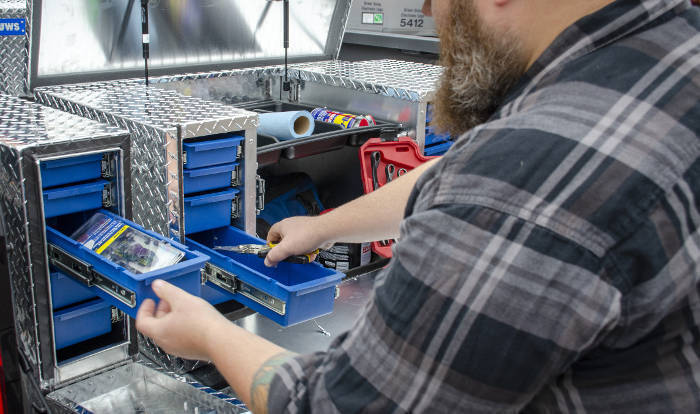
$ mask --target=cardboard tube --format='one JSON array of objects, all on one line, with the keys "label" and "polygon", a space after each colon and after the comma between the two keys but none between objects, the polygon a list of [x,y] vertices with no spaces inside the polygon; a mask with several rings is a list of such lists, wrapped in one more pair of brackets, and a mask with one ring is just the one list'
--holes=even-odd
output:
[{"label": "cardboard tube", "polygon": [[300,138],[310,136],[313,132],[315,126],[313,116],[307,111],[291,111],[287,112],[263,113],[259,115],[260,125],[258,128],[258,133],[261,134],[273,136],[281,140],[286,140]]}]

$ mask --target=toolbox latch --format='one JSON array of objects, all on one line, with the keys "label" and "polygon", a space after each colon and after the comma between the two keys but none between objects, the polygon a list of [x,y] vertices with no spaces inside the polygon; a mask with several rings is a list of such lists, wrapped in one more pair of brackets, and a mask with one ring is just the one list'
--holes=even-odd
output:
[{"label": "toolbox latch", "polygon": [[240,169],[240,164],[237,164],[231,174],[231,186],[233,187],[237,187],[241,185],[242,183],[242,177]]},{"label": "toolbox latch", "polygon": [[265,205],[265,180],[258,175],[256,178],[256,216],[264,209]]},{"label": "toolbox latch", "polygon": [[104,186],[102,194],[102,206],[105,208],[111,208],[115,203],[114,204],[115,199],[114,194],[114,188],[112,183],[109,183]]},{"label": "toolbox latch", "polygon": [[101,176],[106,179],[110,179],[115,177],[117,165],[116,164],[116,157],[114,153],[104,153],[103,158],[101,162]]},{"label": "toolbox latch", "polygon": [[241,200],[238,194],[231,200],[231,220],[232,224],[233,224],[235,220],[241,217],[241,213],[242,209]]},{"label": "toolbox latch", "polygon": [[134,292],[114,282],[95,270],[93,266],[71,255],[56,245],[48,243],[48,253],[50,264],[69,276],[81,283],[90,287],[95,286],[121,302],[132,308],[136,307],[136,296]]}]

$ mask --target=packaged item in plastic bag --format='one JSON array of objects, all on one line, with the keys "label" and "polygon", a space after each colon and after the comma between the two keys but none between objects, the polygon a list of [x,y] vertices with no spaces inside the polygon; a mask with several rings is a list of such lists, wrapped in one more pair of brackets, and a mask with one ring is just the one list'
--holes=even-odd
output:
[{"label": "packaged item in plastic bag", "polygon": [[118,218],[109,216],[98,212],[79,228],[71,237],[88,248],[103,256],[110,261],[134,273],[145,273],[175,264],[184,256],[184,252],[177,249],[168,243],[154,238],[130,226]]}]

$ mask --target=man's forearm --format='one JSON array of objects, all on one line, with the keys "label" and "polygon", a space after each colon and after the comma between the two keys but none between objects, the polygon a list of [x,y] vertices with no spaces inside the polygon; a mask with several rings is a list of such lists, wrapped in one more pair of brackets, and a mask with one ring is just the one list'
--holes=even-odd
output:
[{"label": "man's forearm", "polygon": [[347,203],[320,217],[318,223],[324,233],[324,238],[328,243],[343,242],[355,243],[399,237],[399,226],[403,216],[408,199],[419,177],[433,165],[438,160],[436,159],[423,164],[405,175],[378,189],[359,198]]},{"label": "man's forearm", "polygon": [[269,387],[277,367],[295,355],[288,351],[231,323],[227,323],[212,328],[207,338],[208,343],[209,355],[219,371],[232,387],[239,398],[256,414],[266,413]]}]

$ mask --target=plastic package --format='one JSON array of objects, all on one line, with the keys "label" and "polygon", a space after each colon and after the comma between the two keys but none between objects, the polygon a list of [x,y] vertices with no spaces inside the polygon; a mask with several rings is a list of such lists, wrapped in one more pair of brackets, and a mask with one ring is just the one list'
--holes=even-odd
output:
[{"label": "plastic package", "polygon": [[103,256],[110,261],[134,273],[145,273],[178,263],[185,254],[168,243],[154,238],[132,227],[115,217],[110,217],[101,213],[96,213],[74,233],[71,237],[88,248]]}]

